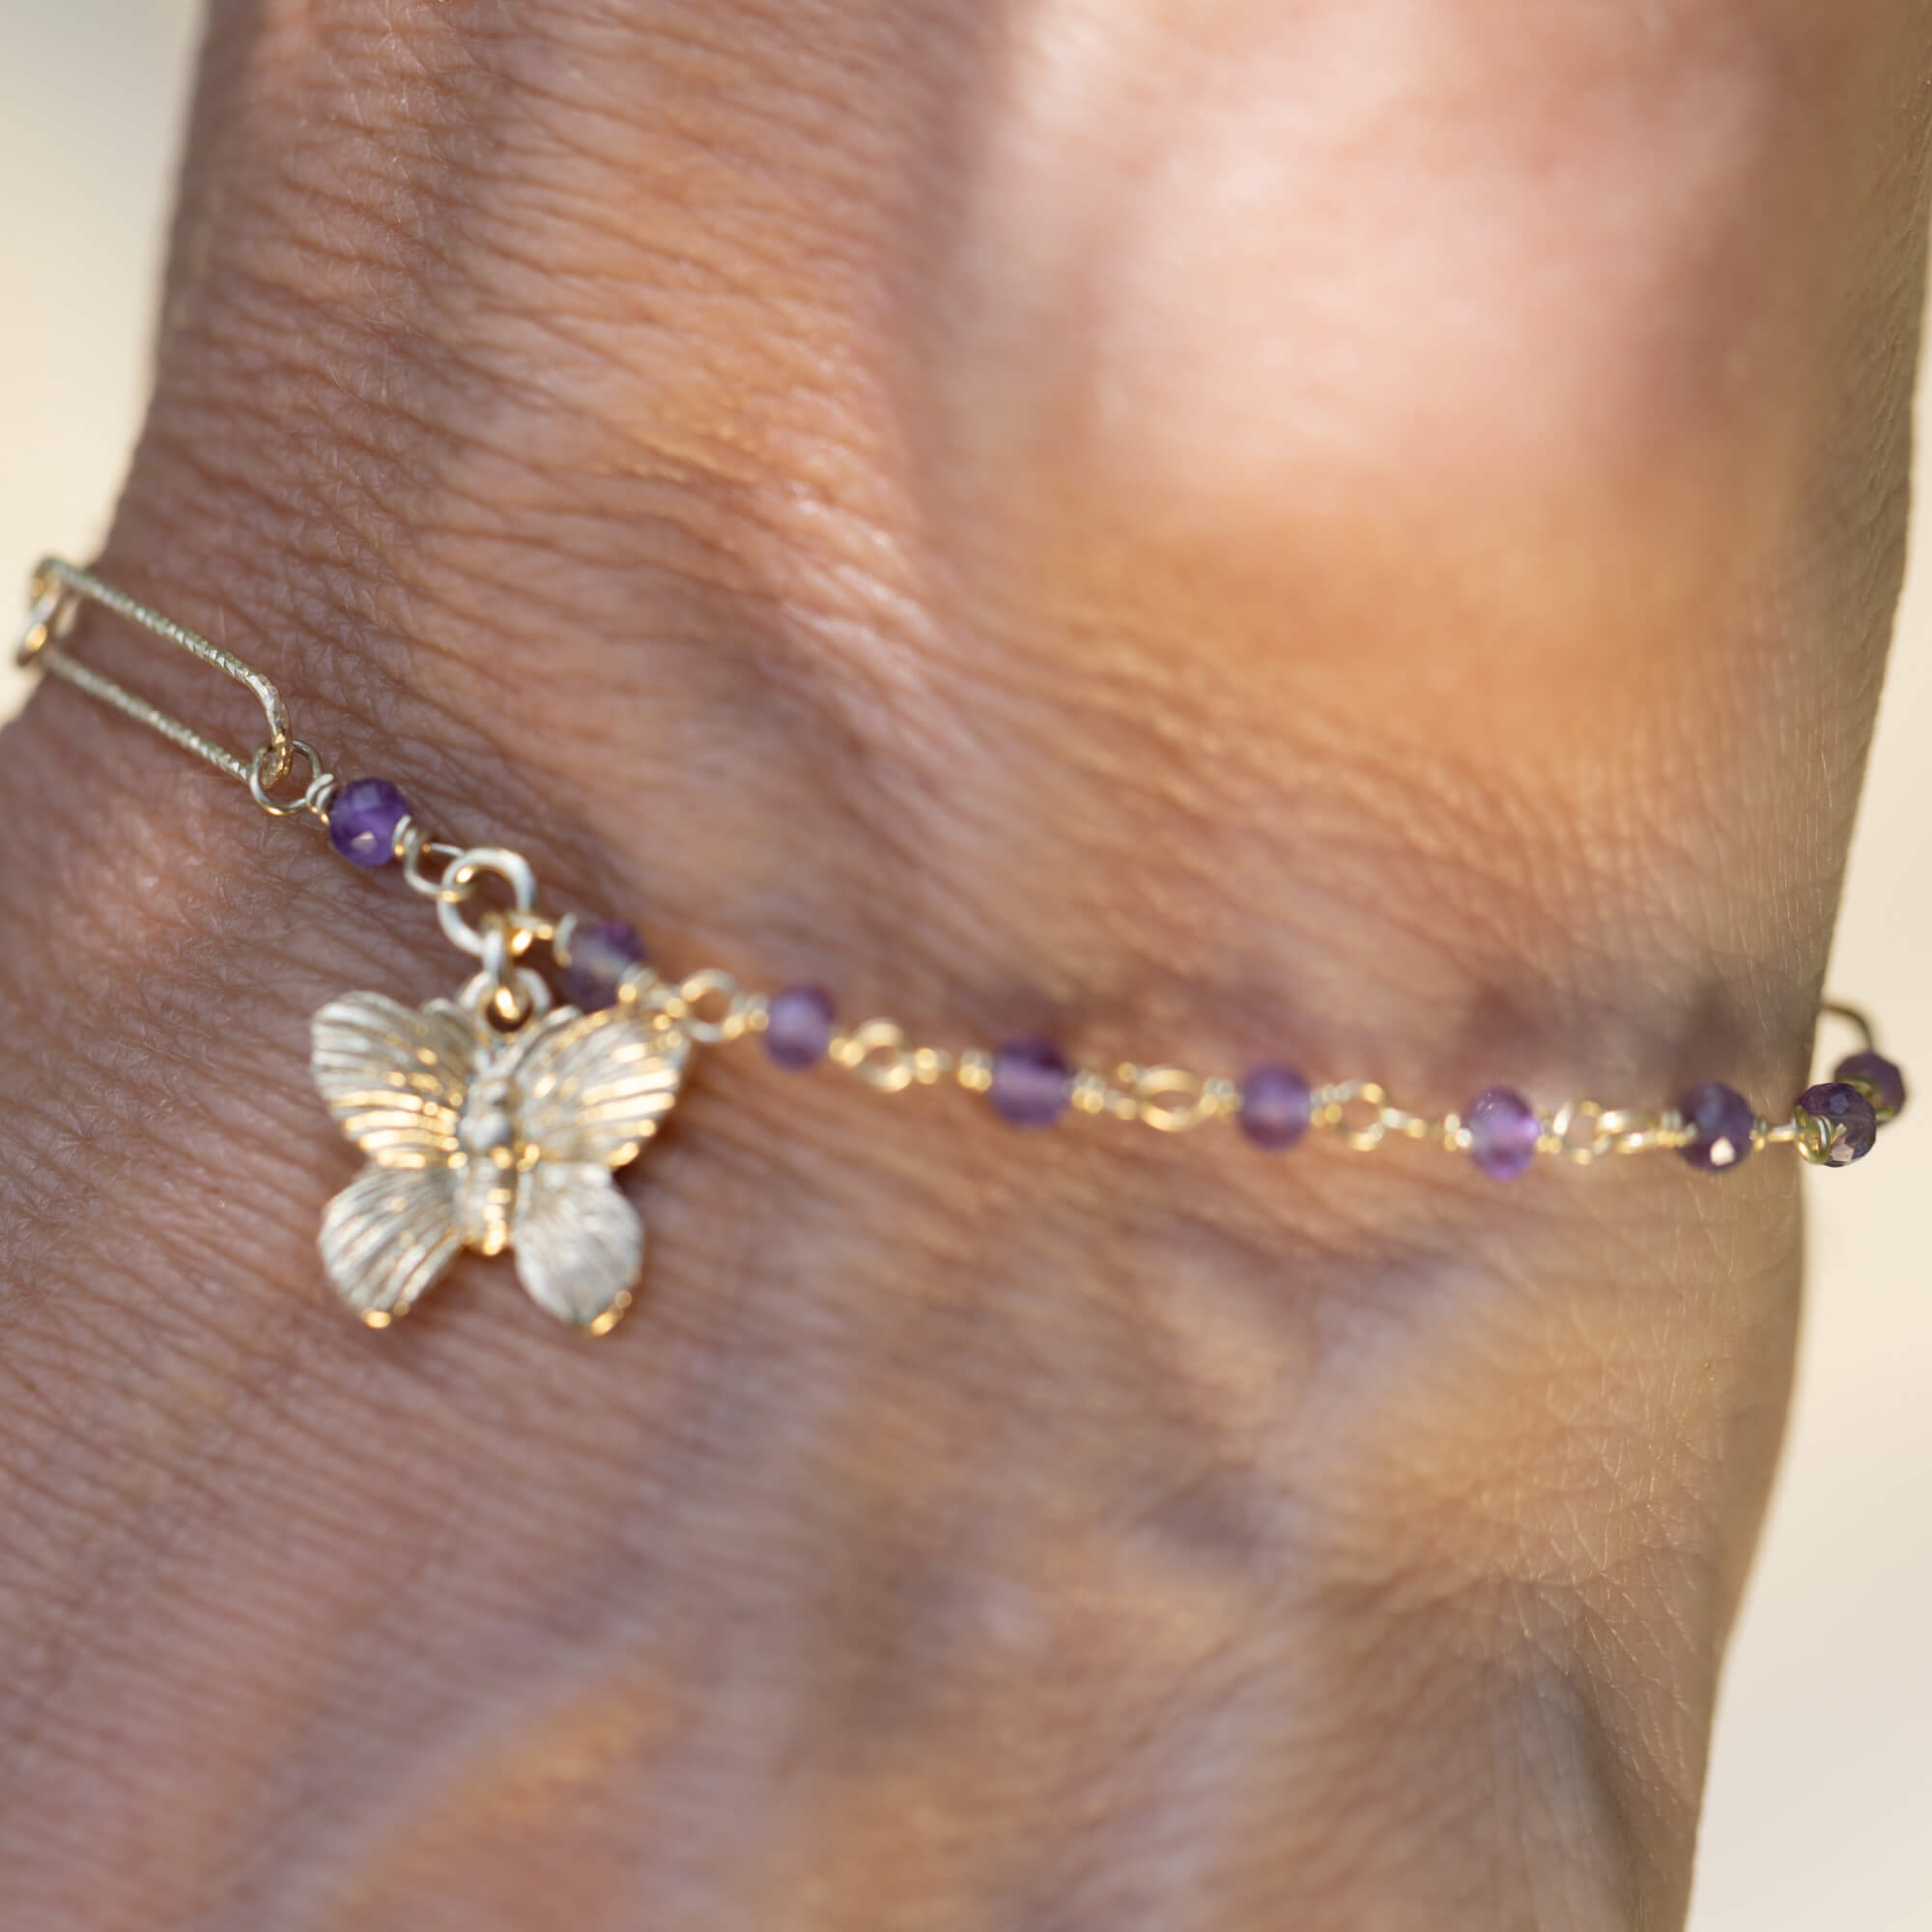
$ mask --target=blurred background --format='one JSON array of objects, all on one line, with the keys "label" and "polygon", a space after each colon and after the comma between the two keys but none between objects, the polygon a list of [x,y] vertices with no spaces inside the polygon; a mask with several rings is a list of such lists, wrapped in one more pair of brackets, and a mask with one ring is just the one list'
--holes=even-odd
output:
[{"label": "blurred background", "polygon": [[[1691,1932],[1932,1932],[1932,800],[1921,776],[1932,748],[1932,462],[1922,462],[1915,557],[1845,903],[1833,986],[1886,1017],[1888,1044],[1926,1091],[1883,1159],[1846,1175],[1813,1176],[1811,1297],[1794,1422],[1770,1526],[1725,1682]],[[12,270],[0,317],[0,591],[49,549],[84,560],[100,537],[142,408],[153,302],[197,22],[189,0],[0,0],[0,62],[9,95],[0,139],[0,256]],[[0,664],[0,718],[24,696],[17,673]]]}]

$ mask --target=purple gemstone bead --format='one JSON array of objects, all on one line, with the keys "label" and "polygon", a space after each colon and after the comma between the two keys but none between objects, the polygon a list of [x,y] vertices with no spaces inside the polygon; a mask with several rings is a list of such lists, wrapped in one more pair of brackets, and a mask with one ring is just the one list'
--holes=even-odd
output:
[{"label": "purple gemstone bead", "polygon": [[769,1057],[780,1066],[793,1070],[807,1069],[823,1060],[829,1051],[835,1020],[835,1005],[829,993],[813,983],[788,987],[770,998],[764,1040]]},{"label": "purple gemstone bead", "polygon": [[379,867],[393,860],[395,830],[410,813],[410,805],[396,785],[378,778],[357,779],[338,787],[328,803],[328,834],[335,851],[349,862],[366,867]]},{"label": "purple gemstone bead", "polygon": [[1463,1120],[1470,1135],[1469,1152],[1473,1161],[1485,1174],[1497,1180],[1510,1180],[1520,1177],[1532,1165],[1543,1127],[1533,1108],[1519,1093],[1505,1087],[1493,1087],[1479,1094],[1464,1111]]},{"label": "purple gemstone bead", "polygon": [[[1812,1086],[1797,1100],[1794,1117],[1814,1150],[1822,1150],[1822,1164],[1836,1167],[1848,1165],[1869,1153],[1878,1135],[1879,1120],[1873,1104],[1858,1087],[1846,1082],[1834,1081]],[[1815,1160],[1818,1152],[1807,1150]]]},{"label": "purple gemstone bead", "polygon": [[1833,1079],[1859,1087],[1871,1102],[1881,1122],[1890,1120],[1903,1111],[1907,1095],[1902,1069],[1894,1063],[1874,1051],[1866,1050],[1848,1056],[1834,1068]]},{"label": "purple gemstone bead", "polygon": [[1069,1103],[1072,1068],[1053,1042],[1035,1037],[1007,1042],[994,1056],[988,1097],[996,1110],[1012,1125],[1042,1128],[1054,1123]]},{"label": "purple gemstone bead", "polygon": [[1752,1136],[1756,1125],[1754,1110],[1744,1096],[1725,1084],[1709,1082],[1692,1089],[1678,1101],[1678,1110],[1697,1137],[1681,1150],[1684,1158],[1694,1167],[1706,1171],[1726,1171],[1742,1164],[1752,1152]]},{"label": "purple gemstone bead", "polygon": [[585,1013],[602,1010],[615,1005],[624,973],[646,960],[646,952],[640,937],[633,927],[623,922],[608,921],[579,924],[569,935],[570,962],[563,975],[566,996],[570,1004]]},{"label": "purple gemstone bead", "polygon": [[1311,1121],[1312,1096],[1309,1085],[1298,1073],[1283,1065],[1267,1065],[1253,1068],[1242,1083],[1237,1120],[1241,1132],[1257,1147],[1272,1151],[1289,1150],[1301,1139]]}]

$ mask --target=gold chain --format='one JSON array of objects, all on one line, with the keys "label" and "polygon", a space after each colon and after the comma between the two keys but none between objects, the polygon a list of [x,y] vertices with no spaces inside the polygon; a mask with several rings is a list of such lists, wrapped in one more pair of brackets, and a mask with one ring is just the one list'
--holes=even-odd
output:
[{"label": "gold chain", "polygon": [[[295,736],[287,707],[272,682],[243,661],[88,573],[54,557],[36,568],[16,662],[66,680],[242,783],[263,811],[327,829],[336,781],[313,747]],[[465,998],[501,1026],[517,1025],[550,1005],[549,988],[523,961],[531,947],[545,944],[566,968],[578,916],[553,922],[538,910],[535,872],[521,855],[500,847],[464,847],[435,838],[409,817],[395,832],[394,854],[411,888],[434,900],[444,936],[481,963]],[[248,689],[262,706],[270,735],[245,759],[74,658],[64,644],[83,602],[95,603],[178,646]],[[1175,1134],[1239,1119],[1243,1095],[1236,1081],[1173,1065],[1121,1063],[1108,1069],[1075,1068],[1068,1078],[1071,1109]],[[877,1018],[831,1034],[829,1061],[878,1093],[894,1094],[951,1083],[979,1094],[994,1088],[996,1055],[916,1043],[899,1022]],[[745,988],[723,969],[705,967],[673,982],[639,965],[622,975],[617,991],[696,1044],[712,1045],[756,1037],[770,1025],[771,996]],[[1697,1138],[1677,1109],[1610,1108],[1591,1098],[1573,1098],[1537,1117],[1536,1152],[1585,1167],[1614,1155],[1684,1149]],[[1421,1141],[1457,1153],[1471,1151],[1473,1130],[1460,1113],[1417,1114],[1400,1105],[1375,1081],[1356,1079],[1313,1088],[1308,1124],[1356,1151],[1373,1152],[1392,1141]],[[1776,1123],[1761,1116],[1753,1122],[1752,1149],[1795,1143],[1809,1159],[1828,1157],[1813,1122],[1797,1118]],[[514,903],[469,923],[460,911],[491,876],[508,886]],[[1875,1048],[1874,1029],[1859,1009],[1829,1001],[1821,1011],[1854,1027],[1868,1053]],[[299,793],[275,791],[291,782],[298,759],[308,776]]]}]

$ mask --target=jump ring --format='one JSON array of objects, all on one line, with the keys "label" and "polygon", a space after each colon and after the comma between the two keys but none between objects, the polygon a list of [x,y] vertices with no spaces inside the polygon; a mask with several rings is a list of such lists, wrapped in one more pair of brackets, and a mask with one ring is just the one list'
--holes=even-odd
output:
[{"label": "jump ring", "polygon": [[[247,769],[247,785],[257,805],[272,818],[286,818],[314,812],[312,799],[320,783],[327,778],[319,753],[304,741],[293,738],[281,743],[271,739],[256,749]],[[289,803],[272,798],[268,786],[280,781],[291,771],[292,753],[303,759],[311,775],[302,796]],[[270,759],[277,761],[270,768]]]},{"label": "jump ring", "polygon": [[[1615,1151],[1618,1130],[1606,1109],[1594,1099],[1566,1100],[1550,1118],[1541,1146],[1577,1165],[1588,1166]],[[1577,1131],[1579,1125],[1587,1129],[1588,1139],[1578,1139]]]},{"label": "jump ring", "polygon": [[473,894],[482,877],[494,874],[511,888],[516,914],[533,913],[538,890],[534,870],[522,855],[503,847],[473,847],[457,853],[446,866],[437,896],[438,919],[446,940],[459,951],[474,958],[483,956],[483,942],[478,928],[464,921],[458,908]]},{"label": "jump ring", "polygon": [[[1389,1130],[1384,1112],[1391,1106],[1386,1091],[1375,1081],[1350,1081],[1317,1095],[1316,1123],[1334,1129],[1347,1146],[1357,1151],[1370,1152],[1380,1147]],[[1349,1121],[1348,1109],[1354,1104],[1373,1111],[1373,1118],[1364,1125],[1355,1125]]]},{"label": "jump ring", "polygon": [[47,572],[36,572],[30,589],[32,603],[25,627],[15,652],[15,664],[24,669],[50,642],[70,629],[80,600]]},{"label": "jump ring", "polygon": [[[677,1002],[680,1011],[676,1023],[693,1042],[707,1045],[737,1039],[750,1028],[752,1003],[733,976],[716,968],[705,968],[688,977],[677,988]],[[715,1018],[700,1017],[696,1009],[699,1002],[708,999],[724,1001],[724,1010]]]},{"label": "jump ring", "polygon": [[1142,1069],[1133,1083],[1134,1111],[1138,1121],[1158,1131],[1168,1133],[1187,1131],[1202,1124],[1218,1111],[1216,1102],[1208,1095],[1206,1081],[1200,1075],[1171,1065]]},{"label": "jump ring", "polygon": [[512,967],[506,980],[497,983],[487,970],[478,972],[467,982],[458,997],[458,1004],[485,1024],[499,1023],[514,1028],[551,1012],[553,1006],[552,992],[543,978],[529,968]]}]

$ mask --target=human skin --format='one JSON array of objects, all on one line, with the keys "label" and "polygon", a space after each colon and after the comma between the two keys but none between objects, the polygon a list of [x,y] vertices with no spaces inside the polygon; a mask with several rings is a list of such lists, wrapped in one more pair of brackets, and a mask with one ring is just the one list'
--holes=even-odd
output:
[{"label": "human skin", "polygon": [[[101,570],[266,668],[337,773],[391,776],[439,827],[527,852],[554,905],[640,918],[665,966],[804,981],[959,1044],[1045,1030],[1081,1056],[1372,1073],[1414,1105],[1446,1110],[1488,1083],[1651,1104],[1721,1077],[1775,1112],[1801,1087],[1900,569],[1924,211],[1928,27],[1923,0],[1554,7],[1484,0],[582,2],[217,0],[192,125],[150,413]],[[592,1343],[548,1323],[498,1264],[468,1262],[397,1329],[364,1332],[322,1282],[313,1231],[355,1165],[306,1081],[306,1015],[351,986],[425,1000],[469,971],[398,880],[359,876],[176,751],[51,685],[5,736],[0,851],[0,1902],[20,1927],[1114,1932],[1675,1927],[1684,1917],[1717,1675],[1776,1454],[1800,1308],[1799,1179],[1788,1150],[1713,1179],[1662,1154],[1497,1184],[1430,1149],[1260,1156],[1224,1131],[1172,1139],[1088,1121],[1024,1139],[958,1093],[882,1099],[841,1075],[782,1075],[751,1047],[708,1056],[634,1189],[652,1232],[644,1293],[615,1335]],[[244,743],[246,697],[91,615],[75,647]]]}]

